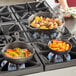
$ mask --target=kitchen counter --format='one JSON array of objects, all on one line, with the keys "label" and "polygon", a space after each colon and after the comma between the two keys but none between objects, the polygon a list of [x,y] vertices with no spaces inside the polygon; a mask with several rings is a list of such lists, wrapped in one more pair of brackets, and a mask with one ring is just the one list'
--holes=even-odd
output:
[{"label": "kitchen counter", "polygon": [[[76,67],[68,67],[70,68],[65,68],[61,69],[57,70],[59,69],[55,70],[44,72],[34,74],[26,75],[27,76],[76,76]],[[25,75],[24,74],[24,76],[25,76]]]}]

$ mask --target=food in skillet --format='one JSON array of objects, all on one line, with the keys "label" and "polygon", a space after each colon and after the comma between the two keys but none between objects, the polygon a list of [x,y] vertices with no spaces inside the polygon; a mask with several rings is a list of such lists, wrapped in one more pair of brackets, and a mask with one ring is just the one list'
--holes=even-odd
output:
[{"label": "food in skillet", "polygon": [[30,53],[28,49],[24,49],[16,48],[14,49],[7,49],[4,53],[7,57],[15,59],[26,58],[32,55],[31,51]]},{"label": "food in skillet", "polygon": [[32,21],[30,25],[33,27],[43,29],[51,29],[56,28],[61,25],[62,25],[63,21],[62,23],[62,20],[58,20],[57,18],[53,19],[54,18],[48,18],[47,16],[47,18],[40,16],[41,17],[37,16],[36,16],[34,20]]},{"label": "food in skillet", "polygon": [[70,49],[70,44],[67,43],[63,41],[54,40],[49,44],[49,48],[50,48],[57,51],[66,51]]}]

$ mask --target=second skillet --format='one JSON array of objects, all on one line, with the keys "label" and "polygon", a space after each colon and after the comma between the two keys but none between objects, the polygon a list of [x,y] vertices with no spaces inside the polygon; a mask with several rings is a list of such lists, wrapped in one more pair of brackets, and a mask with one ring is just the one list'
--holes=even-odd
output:
[{"label": "second skillet", "polygon": [[40,12],[33,14],[28,18],[28,25],[26,25],[26,27],[32,30],[40,31],[44,31],[49,30],[54,31],[62,29],[65,23],[64,19],[61,17],[62,18],[58,18],[58,19],[62,20],[63,24],[57,27],[58,28],[48,29],[42,29],[36,28],[31,26],[30,23],[34,20],[36,16],[41,16],[47,18],[47,17],[50,18],[57,18],[52,15],[52,13],[48,12],[41,12],[40,10]]}]

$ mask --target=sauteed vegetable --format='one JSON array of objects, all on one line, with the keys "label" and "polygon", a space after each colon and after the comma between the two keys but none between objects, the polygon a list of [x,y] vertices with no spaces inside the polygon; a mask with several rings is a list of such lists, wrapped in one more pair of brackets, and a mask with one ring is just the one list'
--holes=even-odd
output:
[{"label": "sauteed vegetable", "polygon": [[51,29],[56,28],[61,25],[62,25],[63,22],[61,22],[63,21],[56,18],[54,19],[52,18],[48,18],[47,16],[47,18],[40,16],[41,17],[37,16],[36,16],[34,20],[32,21],[30,25],[37,28],[44,29]]},{"label": "sauteed vegetable", "polygon": [[4,53],[7,57],[16,59],[21,58],[25,58],[26,56],[26,58],[32,55],[31,51],[30,53],[28,49],[24,49],[16,48],[14,49],[7,49]]},{"label": "sauteed vegetable", "polygon": [[57,51],[66,51],[70,49],[70,44],[67,43],[63,41],[54,40],[49,44],[49,48],[50,48]]}]

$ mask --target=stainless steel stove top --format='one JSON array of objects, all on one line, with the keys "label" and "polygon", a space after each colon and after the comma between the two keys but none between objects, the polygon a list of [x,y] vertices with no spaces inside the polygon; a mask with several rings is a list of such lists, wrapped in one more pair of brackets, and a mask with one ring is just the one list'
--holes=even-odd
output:
[{"label": "stainless steel stove top", "polygon": [[66,22],[66,26],[70,33],[75,35],[75,40],[76,38],[76,20],[74,19],[67,19]]}]

